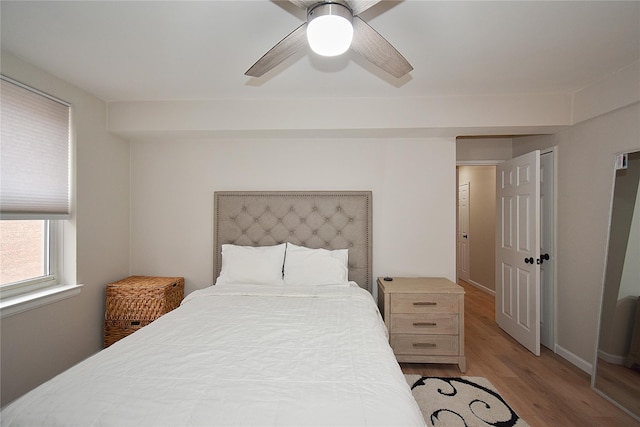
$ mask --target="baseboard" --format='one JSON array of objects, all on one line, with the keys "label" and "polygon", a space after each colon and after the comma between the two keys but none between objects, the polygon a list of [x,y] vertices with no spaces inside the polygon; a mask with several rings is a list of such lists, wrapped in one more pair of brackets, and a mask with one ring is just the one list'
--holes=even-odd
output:
[{"label": "baseboard", "polygon": [[573,353],[562,347],[556,344],[555,349],[555,353],[562,357],[574,365],[588,374],[592,376],[593,370],[593,364],[579,357]]},{"label": "baseboard", "polygon": [[608,353],[602,350],[598,350],[598,357],[609,363],[620,365],[624,365],[626,360],[626,356],[621,356]]},{"label": "baseboard", "polygon": [[495,291],[488,288],[472,280],[463,280],[467,283],[475,287],[476,287],[485,292],[495,296]]}]

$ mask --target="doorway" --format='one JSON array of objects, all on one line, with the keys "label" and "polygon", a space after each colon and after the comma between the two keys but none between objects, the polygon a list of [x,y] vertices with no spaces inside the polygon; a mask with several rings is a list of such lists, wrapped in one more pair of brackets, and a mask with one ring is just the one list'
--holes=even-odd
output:
[{"label": "doorway", "polygon": [[495,181],[496,165],[458,165],[457,169],[458,179],[458,258],[457,263],[458,277],[463,280],[492,294],[495,294],[495,254]]},{"label": "doorway", "polygon": [[[464,161],[457,164],[457,175],[459,194],[461,186],[468,183],[466,201],[462,209],[468,210],[468,232],[465,240],[466,252],[461,252],[461,239],[463,234],[460,226],[462,220],[460,203],[457,210],[458,220],[457,241],[458,253],[457,266],[459,278],[495,296],[495,265],[496,235],[495,229],[496,213],[495,205],[496,179],[495,175],[496,167],[502,161]],[[540,171],[541,175],[540,212],[540,255],[549,254],[549,260],[545,260],[541,266],[540,275],[540,336],[541,344],[555,352],[555,260],[555,174],[554,149],[541,152]],[[468,267],[467,276],[461,274],[463,260]],[[483,173],[488,174],[490,178],[479,179]],[[491,209],[486,208],[487,200],[491,200]]]}]

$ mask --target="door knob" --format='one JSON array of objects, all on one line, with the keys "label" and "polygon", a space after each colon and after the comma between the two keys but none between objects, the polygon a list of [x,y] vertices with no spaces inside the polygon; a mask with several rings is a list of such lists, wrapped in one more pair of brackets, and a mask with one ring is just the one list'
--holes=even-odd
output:
[{"label": "door knob", "polygon": [[533,257],[529,257],[524,259],[525,263],[532,264],[534,263],[534,259]]},{"label": "door knob", "polygon": [[540,264],[542,264],[545,260],[549,260],[550,258],[549,254],[543,254],[540,256],[539,263]]},{"label": "door knob", "polygon": [[467,234],[463,234],[462,237],[466,239],[467,237],[468,239],[468,235]]}]

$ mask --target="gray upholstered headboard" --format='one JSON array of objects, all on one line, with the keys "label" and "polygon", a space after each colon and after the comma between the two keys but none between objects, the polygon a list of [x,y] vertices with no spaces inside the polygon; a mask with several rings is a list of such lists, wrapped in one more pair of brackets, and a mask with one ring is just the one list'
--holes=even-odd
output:
[{"label": "gray upholstered headboard", "polygon": [[371,292],[373,283],[372,272],[372,193],[368,191],[253,192],[247,191],[214,192],[214,277],[219,277],[221,265],[221,245],[226,243],[248,246],[265,246],[289,242],[311,248],[340,249],[349,249],[349,279]]}]

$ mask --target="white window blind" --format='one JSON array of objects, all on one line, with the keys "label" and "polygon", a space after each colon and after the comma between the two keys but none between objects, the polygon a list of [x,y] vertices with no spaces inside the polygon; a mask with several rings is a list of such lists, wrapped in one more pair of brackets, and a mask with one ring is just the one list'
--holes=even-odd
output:
[{"label": "white window blind", "polygon": [[0,92],[1,115],[0,126],[0,211],[3,219],[56,219],[65,218],[70,215],[70,106],[64,102],[15,82],[2,76]]}]

